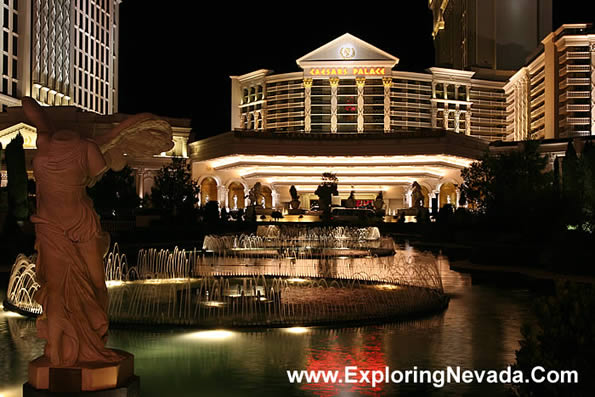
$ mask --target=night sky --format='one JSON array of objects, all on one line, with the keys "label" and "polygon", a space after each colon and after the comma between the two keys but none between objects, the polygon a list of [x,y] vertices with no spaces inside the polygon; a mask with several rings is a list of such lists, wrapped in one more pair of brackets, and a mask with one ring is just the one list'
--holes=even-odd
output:
[{"label": "night sky", "polygon": [[[287,3],[277,1],[273,3],[252,2],[241,5],[230,2],[205,2],[175,0],[168,2],[161,0],[124,0],[120,6],[120,36],[119,111],[125,113],[150,112],[164,116],[192,118],[195,133],[198,138],[210,136],[230,130],[230,75],[239,75],[263,68],[279,73],[300,71],[294,60],[347,32],[401,59],[396,70],[421,71],[433,65],[432,16],[427,0],[380,2],[297,2],[292,9],[279,5]],[[584,8],[592,1],[554,1],[554,28],[565,22],[595,21],[595,12]]]}]

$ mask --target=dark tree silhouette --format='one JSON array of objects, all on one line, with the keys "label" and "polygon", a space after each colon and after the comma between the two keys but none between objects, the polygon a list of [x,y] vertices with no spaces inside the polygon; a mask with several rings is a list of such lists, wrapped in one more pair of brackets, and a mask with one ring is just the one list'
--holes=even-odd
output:
[{"label": "dark tree silhouette", "polygon": [[89,195],[93,200],[96,211],[101,215],[105,217],[114,216],[121,216],[132,215],[135,209],[139,207],[140,203],[140,199],[136,191],[135,182],[135,177],[132,169],[128,165],[118,172],[111,170],[107,171],[99,181],[92,187],[87,189]]},{"label": "dark tree silhouette", "polygon": [[160,209],[174,216],[193,216],[196,211],[196,206],[198,203],[198,196],[200,189],[198,183],[191,178],[190,166],[184,158],[173,158],[171,164],[162,167],[157,173],[150,198],[151,203],[154,208]]}]

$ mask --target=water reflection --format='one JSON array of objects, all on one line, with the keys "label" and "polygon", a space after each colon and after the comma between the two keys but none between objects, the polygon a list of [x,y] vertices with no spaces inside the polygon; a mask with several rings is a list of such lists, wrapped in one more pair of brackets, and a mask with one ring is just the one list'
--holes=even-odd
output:
[{"label": "water reflection", "polygon": [[[468,395],[499,396],[505,394],[506,386],[484,384],[447,385],[442,389],[435,389],[431,384],[417,385],[380,384],[374,389],[367,383],[352,385],[323,383],[294,385],[288,383],[286,370],[343,370],[346,365],[358,366],[362,370],[378,370],[387,366],[392,370],[406,370],[416,366],[421,369],[443,369],[447,366],[460,366],[466,369],[502,369],[514,361],[514,352],[518,347],[522,319],[526,316],[530,295],[525,290],[508,290],[472,284],[470,276],[450,271],[447,259],[438,257],[445,292],[452,296],[448,309],[440,315],[400,323],[343,328],[297,328],[231,331],[227,330],[203,331],[177,329],[143,330],[128,328],[112,329],[109,345],[135,354],[135,371],[141,378],[142,395],[147,397],[168,395],[185,396],[205,395],[210,396],[357,396],[361,395],[454,396]],[[20,395],[20,385],[26,380],[27,362],[42,353],[43,343],[36,338],[34,321],[0,312],[0,395]],[[417,255],[416,251],[408,248],[407,255]]]}]

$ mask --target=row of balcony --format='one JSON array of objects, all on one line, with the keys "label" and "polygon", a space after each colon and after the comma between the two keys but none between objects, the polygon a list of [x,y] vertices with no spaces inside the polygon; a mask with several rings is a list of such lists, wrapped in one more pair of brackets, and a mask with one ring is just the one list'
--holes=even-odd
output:
[{"label": "row of balcony", "polygon": [[589,51],[567,51],[559,57],[559,59],[560,65],[568,60],[573,60],[582,59],[586,60],[590,59],[590,55],[591,55]]}]

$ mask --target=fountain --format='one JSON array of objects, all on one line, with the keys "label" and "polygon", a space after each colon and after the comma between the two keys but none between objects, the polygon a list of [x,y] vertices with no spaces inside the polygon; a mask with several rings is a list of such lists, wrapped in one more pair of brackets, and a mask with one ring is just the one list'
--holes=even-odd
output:
[{"label": "fountain", "polygon": [[[434,257],[429,254],[419,254],[413,257],[395,249],[393,239],[381,236],[377,228],[279,226],[258,226],[257,234],[221,236],[208,235],[204,239],[202,249],[182,250],[176,248],[172,250],[140,249],[135,265],[128,264],[126,255],[121,253],[116,243],[105,260],[106,278],[110,298],[108,312],[111,323],[185,325],[204,327],[269,327],[340,324],[354,322],[385,321],[444,309],[449,301],[443,292],[441,276]],[[19,256],[11,274],[5,307],[34,315],[41,313],[41,309],[32,298],[35,288],[34,258]]]},{"label": "fountain", "polygon": [[13,311],[24,314],[38,315],[42,313],[42,309],[41,305],[34,301],[34,294],[39,289],[39,285],[36,281],[35,276],[35,269],[36,255],[28,257],[20,253],[12,267],[7,291],[7,295],[4,307]]}]

